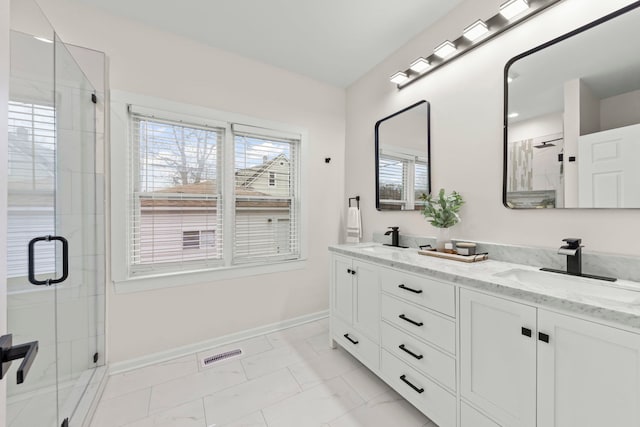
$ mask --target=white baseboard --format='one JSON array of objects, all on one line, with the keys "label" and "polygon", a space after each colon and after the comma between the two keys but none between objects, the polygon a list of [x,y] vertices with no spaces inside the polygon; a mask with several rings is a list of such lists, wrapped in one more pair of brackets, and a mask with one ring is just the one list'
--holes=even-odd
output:
[{"label": "white baseboard", "polygon": [[328,317],[328,310],[323,311],[302,316],[239,332],[216,338],[164,351],[151,354],[137,358],[111,364],[109,364],[109,375],[117,374],[163,362],[185,356],[216,347],[229,344],[297,326],[322,319]]}]

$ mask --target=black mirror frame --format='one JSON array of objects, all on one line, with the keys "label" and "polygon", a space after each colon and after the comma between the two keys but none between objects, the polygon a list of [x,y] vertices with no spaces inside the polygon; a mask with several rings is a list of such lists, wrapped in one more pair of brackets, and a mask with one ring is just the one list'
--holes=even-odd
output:
[{"label": "black mirror frame", "polygon": [[380,204],[379,173],[379,126],[385,121],[423,104],[426,104],[427,138],[427,143],[426,150],[428,162],[427,175],[427,182],[429,193],[431,192],[431,163],[432,165],[430,149],[430,105],[428,101],[424,100],[421,100],[399,111],[381,119],[375,123],[375,191],[376,209],[381,212],[386,210],[381,209]]},{"label": "black mirror frame", "polygon": [[[599,25],[640,7],[640,0],[611,13],[558,37],[522,53],[510,59],[506,64],[504,68],[503,84],[504,90],[504,98],[503,103],[504,107],[503,116],[503,173],[502,200],[504,208],[515,209],[507,205],[507,172],[508,150],[508,115],[509,107],[508,102],[509,94],[508,90],[509,86],[508,80],[509,74],[509,68],[517,61],[532,54],[579,34]],[[597,208],[579,208],[562,208],[565,209],[599,209]],[[520,209],[536,209],[534,208],[517,208]]]}]

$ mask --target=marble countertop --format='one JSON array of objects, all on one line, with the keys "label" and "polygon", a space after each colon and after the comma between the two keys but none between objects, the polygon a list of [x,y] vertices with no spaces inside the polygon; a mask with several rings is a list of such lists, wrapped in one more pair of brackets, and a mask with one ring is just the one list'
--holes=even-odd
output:
[{"label": "marble countertop", "polygon": [[[613,283],[552,273],[540,272],[539,267],[492,260],[468,263],[420,255],[415,248],[394,248],[375,243],[360,243],[329,246],[331,252],[348,256],[409,272],[428,275],[434,278],[476,289],[514,298],[544,307],[553,308],[611,322],[618,323],[628,327],[640,329],[640,283],[626,280],[618,280]],[[518,280],[516,276],[510,274],[512,270],[540,278],[540,281]],[[566,285],[561,281],[567,279]]]}]

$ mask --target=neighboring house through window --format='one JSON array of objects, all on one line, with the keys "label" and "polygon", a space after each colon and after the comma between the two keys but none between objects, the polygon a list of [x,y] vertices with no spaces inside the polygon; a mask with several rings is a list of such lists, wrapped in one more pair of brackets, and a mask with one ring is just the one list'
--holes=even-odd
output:
[{"label": "neighboring house through window", "polygon": [[[262,263],[297,259],[300,255],[298,176],[300,138],[256,127],[226,123],[207,124],[196,119],[192,121],[138,111],[135,107],[130,107],[131,141],[131,171],[132,185],[129,239],[130,275],[142,275],[166,271],[179,271],[227,266],[234,264]],[[233,157],[234,170],[225,169],[224,153]],[[232,210],[224,210],[227,203],[232,205]]]}]

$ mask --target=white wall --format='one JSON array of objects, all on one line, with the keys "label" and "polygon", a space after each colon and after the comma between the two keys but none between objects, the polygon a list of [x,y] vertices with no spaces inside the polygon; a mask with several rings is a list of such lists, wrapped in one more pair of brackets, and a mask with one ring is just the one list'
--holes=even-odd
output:
[{"label": "white wall", "polygon": [[502,0],[467,0],[434,26],[417,37],[377,66],[347,90],[347,163],[346,191],[348,196],[361,195],[365,239],[370,239],[373,232],[381,232],[389,226],[399,225],[402,233],[435,236],[435,231],[418,212],[376,212],[374,197],[374,122],[421,99],[431,102],[431,124],[432,186],[435,191],[442,187],[460,192],[467,202],[461,211],[462,221],[451,230],[452,237],[472,240],[551,247],[559,247],[562,238],[573,236],[582,237],[587,251],[596,251],[640,255],[640,241],[637,237],[640,210],[551,210],[515,211],[502,206],[503,138],[503,75],[505,63],[515,55],[565,33],[632,2],[628,0],[565,0],[542,14],[502,35],[407,87],[399,91],[388,81],[391,74],[404,69],[417,57],[426,55],[445,39],[453,40],[461,34],[462,29],[479,18],[487,18],[495,14]]},{"label": "white wall", "polygon": [[[106,14],[80,3],[63,0],[39,0],[41,6],[65,42],[105,51],[109,64],[110,88],[285,123],[308,129],[310,147],[307,166],[309,206],[308,262],[303,270],[133,293],[115,293],[112,286],[108,284],[108,333],[109,361],[117,362],[324,310],[328,307],[328,261],[327,246],[338,241],[341,211],[346,202],[344,198],[345,91],[310,79]],[[111,158],[111,173],[117,173],[127,166]],[[324,157],[332,157],[331,164],[325,164]],[[123,141],[110,141],[117,145]]]},{"label": "white wall", "polygon": [[[1,1],[0,6],[0,165],[7,165],[8,133],[8,120],[9,76],[10,72],[9,61],[9,33],[10,29],[9,18],[9,1]],[[0,336],[6,332],[6,279],[7,275],[6,256],[6,245],[2,244],[0,248]],[[7,173],[0,173],[0,242],[7,242]],[[6,418],[6,388],[7,380],[0,381],[0,424],[4,425]],[[6,166],[1,169],[6,171]]]},{"label": "white wall", "polygon": [[601,124],[601,130],[607,130],[640,123],[640,89],[634,91],[625,93],[601,100],[601,114],[600,118]]}]

